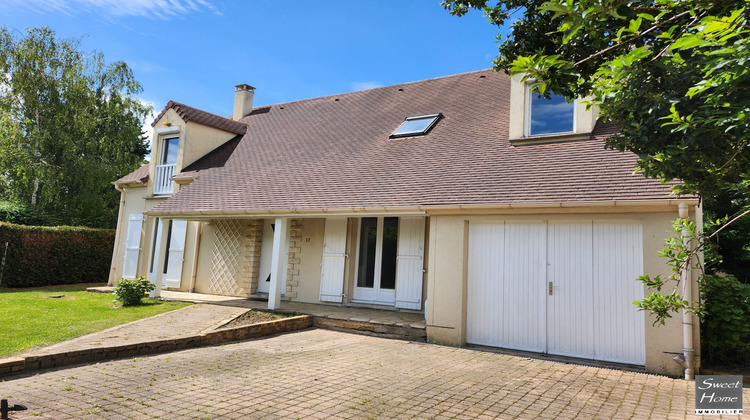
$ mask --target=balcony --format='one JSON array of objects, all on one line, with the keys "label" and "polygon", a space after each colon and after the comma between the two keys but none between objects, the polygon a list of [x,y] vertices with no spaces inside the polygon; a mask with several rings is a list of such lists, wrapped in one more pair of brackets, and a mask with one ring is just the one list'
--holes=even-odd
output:
[{"label": "balcony", "polygon": [[159,195],[172,194],[174,183],[169,179],[174,176],[176,164],[163,164],[155,166],[155,176],[153,190],[153,195]]}]

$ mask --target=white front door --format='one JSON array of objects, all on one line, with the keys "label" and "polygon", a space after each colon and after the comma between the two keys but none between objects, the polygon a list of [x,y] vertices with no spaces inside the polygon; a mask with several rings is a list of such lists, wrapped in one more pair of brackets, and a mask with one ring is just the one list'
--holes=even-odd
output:
[{"label": "white front door", "polygon": [[396,261],[398,242],[398,231],[399,217],[365,217],[360,219],[358,257],[353,297],[353,301],[389,305],[393,305],[395,301],[396,271]]}]

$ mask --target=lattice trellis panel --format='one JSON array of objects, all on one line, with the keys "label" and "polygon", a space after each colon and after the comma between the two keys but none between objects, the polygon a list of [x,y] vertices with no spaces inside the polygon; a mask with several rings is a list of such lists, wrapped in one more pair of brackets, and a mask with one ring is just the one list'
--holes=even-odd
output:
[{"label": "lattice trellis panel", "polygon": [[222,295],[237,295],[237,279],[240,268],[243,231],[242,221],[229,219],[230,220],[217,220],[215,223],[215,238],[213,250],[212,263],[209,286],[209,292]]}]

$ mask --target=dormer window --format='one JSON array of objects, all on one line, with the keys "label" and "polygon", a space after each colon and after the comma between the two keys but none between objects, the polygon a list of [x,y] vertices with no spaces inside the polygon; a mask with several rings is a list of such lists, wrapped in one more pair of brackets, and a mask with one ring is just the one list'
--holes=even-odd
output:
[{"label": "dormer window", "polygon": [[442,114],[438,113],[437,114],[423,115],[421,116],[407,117],[404,121],[390,136],[390,138],[395,138],[419,136],[427,134],[442,116]]},{"label": "dormer window", "polygon": [[179,137],[174,137],[172,138],[168,138],[163,140],[161,164],[176,164],[177,158],[177,152],[179,141]]},{"label": "dormer window", "polygon": [[174,183],[170,178],[174,177],[177,159],[177,155],[179,144],[179,137],[167,137],[162,139],[159,160],[159,164],[156,165],[155,170],[154,195],[170,194],[173,192]]},{"label": "dormer window", "polygon": [[526,123],[526,130],[527,136],[537,136],[573,133],[575,132],[575,102],[568,102],[564,96],[552,94],[550,99],[542,97],[528,89],[528,103]]}]

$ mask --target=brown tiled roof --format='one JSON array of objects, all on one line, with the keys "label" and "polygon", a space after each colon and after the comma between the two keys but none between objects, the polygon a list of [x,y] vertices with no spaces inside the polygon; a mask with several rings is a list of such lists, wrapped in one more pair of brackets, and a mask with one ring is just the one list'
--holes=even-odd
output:
[{"label": "brown tiled roof", "polygon": [[[612,126],[598,125],[590,140],[519,146],[509,144],[508,124],[510,82],[506,74],[486,70],[399,85],[262,107],[243,119],[249,129],[224,165],[204,171],[199,179],[151,211],[156,214],[248,212],[318,209],[339,210],[356,208],[473,205],[663,199],[670,195],[670,186],[632,173],[637,156],[604,148],[604,141],[613,131]],[[388,137],[406,117],[440,113],[444,116],[426,136],[392,140]]]},{"label": "brown tiled roof", "polygon": [[150,164],[146,163],[136,170],[113,182],[119,185],[119,184],[138,183],[136,182],[144,183],[148,180],[149,172],[149,165]]},{"label": "brown tiled roof", "polygon": [[191,121],[233,133],[238,134],[245,134],[247,126],[240,122],[214,114],[192,107],[174,101],[170,101],[151,124],[153,126],[162,117],[167,110],[172,109],[186,122]]}]

